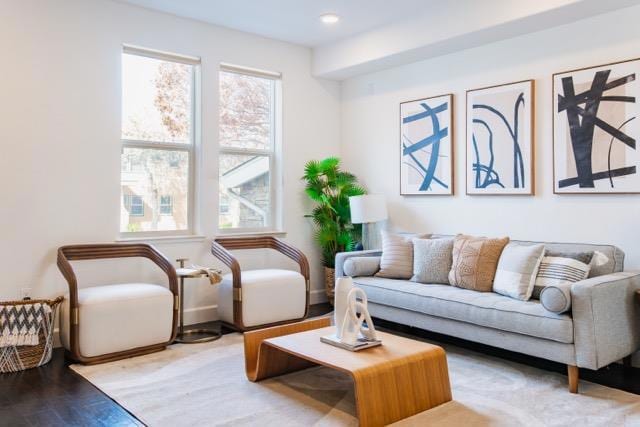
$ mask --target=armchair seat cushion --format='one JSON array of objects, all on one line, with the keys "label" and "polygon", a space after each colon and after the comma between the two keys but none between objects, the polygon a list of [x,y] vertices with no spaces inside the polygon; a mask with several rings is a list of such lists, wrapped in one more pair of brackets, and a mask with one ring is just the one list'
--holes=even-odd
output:
[{"label": "armchair seat cushion", "polygon": [[[79,331],[79,348],[82,356],[89,357],[104,355],[167,342],[171,337],[173,322],[173,295],[169,289],[160,285],[139,283],[132,283],[80,288],[78,294],[80,326]],[[69,307],[68,294],[61,308],[61,342],[68,350],[70,346]]]},{"label": "armchair seat cushion", "polygon": [[[242,317],[244,326],[249,327],[302,318],[305,314],[306,308],[306,283],[303,275],[294,271],[278,269],[261,269],[257,270],[242,270],[241,275],[242,297]],[[234,323],[233,314],[233,283],[231,274],[226,274],[220,284],[218,298],[218,312],[221,320],[230,323]]]}]

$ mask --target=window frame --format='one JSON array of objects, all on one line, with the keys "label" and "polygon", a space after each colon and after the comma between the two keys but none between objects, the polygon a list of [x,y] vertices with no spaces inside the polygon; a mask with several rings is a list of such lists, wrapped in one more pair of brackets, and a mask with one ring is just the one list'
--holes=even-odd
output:
[{"label": "window frame", "polygon": [[221,63],[218,72],[218,85],[221,72],[238,74],[267,79],[272,81],[271,115],[270,119],[271,133],[271,143],[269,149],[247,149],[225,146],[218,141],[218,168],[220,168],[220,158],[225,155],[265,156],[269,158],[269,196],[270,200],[267,225],[262,227],[244,227],[220,228],[221,205],[220,201],[221,195],[219,191],[216,207],[217,215],[216,229],[220,235],[276,233],[281,233],[283,223],[281,202],[282,186],[281,161],[282,131],[282,74],[278,72],[267,71],[258,69],[225,63]]},{"label": "window frame", "polygon": [[[169,230],[143,231],[134,232],[124,231],[119,232],[119,239],[133,239],[151,237],[176,237],[195,236],[196,230],[195,224],[196,218],[196,178],[197,158],[199,154],[200,118],[200,97],[201,83],[200,74],[201,62],[200,58],[130,45],[123,45],[121,57],[126,54],[140,56],[158,60],[185,64],[191,66],[191,113],[190,117],[191,123],[190,129],[189,142],[185,143],[138,140],[121,138],[121,154],[126,148],[149,149],[186,152],[188,157],[187,212],[187,229]],[[122,224],[118,224],[120,231]],[[122,121],[120,127],[122,133]]]}]

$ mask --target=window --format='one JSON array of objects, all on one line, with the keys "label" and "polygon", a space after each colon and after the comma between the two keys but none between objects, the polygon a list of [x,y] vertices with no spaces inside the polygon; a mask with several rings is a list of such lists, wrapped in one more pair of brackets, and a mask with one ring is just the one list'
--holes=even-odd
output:
[{"label": "window", "polygon": [[124,205],[130,216],[144,216],[144,203],[142,197],[137,195],[125,194],[124,197]]},{"label": "window", "polygon": [[161,196],[160,201],[160,214],[163,215],[172,215],[173,213],[172,196]]},{"label": "window", "polygon": [[122,130],[121,189],[124,204],[121,208],[121,233],[176,234],[187,234],[192,232],[193,180],[195,159],[195,106],[198,59],[185,57],[125,46],[122,56]]},{"label": "window", "polygon": [[219,168],[219,230],[248,231],[273,230],[279,226],[278,214],[277,191],[278,173],[276,153],[279,130],[279,99],[280,83],[279,74],[250,70],[233,66],[223,65],[220,72],[220,110],[219,137],[220,145]]}]

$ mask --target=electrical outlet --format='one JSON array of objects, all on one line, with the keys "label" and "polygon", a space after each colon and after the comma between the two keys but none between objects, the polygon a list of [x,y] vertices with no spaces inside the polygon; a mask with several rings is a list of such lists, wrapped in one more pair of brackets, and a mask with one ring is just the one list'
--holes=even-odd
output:
[{"label": "electrical outlet", "polygon": [[20,294],[21,299],[31,299],[32,288],[28,287],[26,288],[22,288],[21,291],[21,296]]}]

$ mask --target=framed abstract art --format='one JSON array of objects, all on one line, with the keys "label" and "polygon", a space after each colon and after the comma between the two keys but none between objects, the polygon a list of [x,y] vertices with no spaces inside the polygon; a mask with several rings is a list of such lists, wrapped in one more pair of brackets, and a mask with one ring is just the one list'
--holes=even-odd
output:
[{"label": "framed abstract art", "polygon": [[503,194],[530,195],[534,194],[534,175],[533,171],[534,151],[534,80],[517,82],[471,90],[467,90],[466,107],[466,192],[470,195],[499,195]]},{"label": "framed abstract art", "polygon": [[400,195],[453,195],[453,94],[438,96],[400,103]]},{"label": "framed abstract art", "polygon": [[636,98],[640,93],[640,58],[627,61],[562,72],[553,75],[553,123],[554,193],[562,194],[640,193],[640,152],[636,145],[636,138],[640,131],[640,106]]}]

